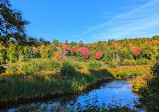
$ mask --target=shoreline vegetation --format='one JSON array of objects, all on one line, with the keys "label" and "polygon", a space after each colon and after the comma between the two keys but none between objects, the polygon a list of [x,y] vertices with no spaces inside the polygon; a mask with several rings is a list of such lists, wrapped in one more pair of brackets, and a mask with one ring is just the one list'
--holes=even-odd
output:
[{"label": "shoreline vegetation", "polygon": [[146,74],[143,75],[138,77],[133,80],[132,79],[132,84],[133,86],[132,91],[136,92],[140,97],[139,100],[140,104],[136,105],[141,108],[143,108],[145,111],[150,112],[148,111],[158,112],[159,108],[159,93],[158,95],[159,91],[159,49],[158,52],[154,57],[151,62],[150,71],[150,73]]},{"label": "shoreline vegetation", "polygon": [[[5,73],[1,74],[0,76],[1,100],[1,106],[3,106],[7,104],[13,104],[10,102],[14,102],[14,101],[18,102],[25,101],[33,99],[42,99],[48,96],[60,95],[64,94],[73,93],[77,93],[81,91],[83,91],[87,89],[91,86],[104,80],[104,81],[108,81],[114,79],[123,79],[135,77],[141,75],[142,75],[148,72],[150,68],[145,65],[144,65],[122,66],[114,68],[105,67],[105,65],[103,65],[99,62],[97,63],[101,66],[100,67],[95,69],[88,69],[87,63],[82,63],[82,65],[78,62],[74,61],[74,62],[67,61],[63,62],[56,62],[54,59],[54,65],[49,65],[48,63],[52,63],[51,60],[31,59],[27,64],[21,63],[22,64],[18,63],[13,63],[15,64],[9,66]],[[57,69],[58,70],[48,71],[48,66],[50,66],[52,70],[53,69]],[[41,68],[41,72],[37,72],[40,70],[37,68]],[[36,65],[32,66],[31,67],[31,63]],[[27,65],[28,64],[28,66],[23,67],[23,65]],[[22,66],[18,69],[17,66]],[[96,62],[94,66],[98,65],[97,64]],[[59,68],[56,67],[61,67]],[[38,69],[37,71],[35,70]]]}]

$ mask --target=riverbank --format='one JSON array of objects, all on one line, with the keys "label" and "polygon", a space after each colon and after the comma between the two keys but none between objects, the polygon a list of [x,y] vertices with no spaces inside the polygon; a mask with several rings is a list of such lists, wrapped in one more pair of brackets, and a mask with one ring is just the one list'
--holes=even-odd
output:
[{"label": "riverbank", "polygon": [[112,72],[113,77],[118,78],[116,79],[121,79],[125,78],[123,79],[130,78],[143,75],[149,73],[150,71],[150,66],[148,65],[135,65],[133,66],[119,66],[115,68],[103,67],[103,69],[107,69],[111,74]]},{"label": "riverbank", "polygon": [[[74,69],[75,67],[67,63],[67,64],[62,66],[61,71],[54,70],[56,71],[42,71],[31,74],[27,74],[21,73],[18,71],[14,74],[2,74],[0,80],[1,85],[0,86],[0,97],[2,106],[6,104],[10,105],[15,102],[26,102],[33,99],[33,100],[46,98],[50,96],[56,95],[60,95],[68,93],[77,93],[81,91],[83,91],[89,88],[97,83],[101,82],[102,80],[106,81],[115,78],[119,79],[124,78],[129,78],[135,76],[136,76],[137,72],[142,71],[143,74],[146,69],[148,69],[144,66],[132,66],[128,69],[131,74],[127,74],[129,75],[123,77],[123,75],[121,74],[122,76],[114,74],[117,73],[114,71],[120,70],[120,73],[125,74],[125,70],[129,67],[120,67],[114,68],[102,67],[97,69],[89,70],[85,67],[80,69],[81,70]],[[134,72],[131,72],[132,69],[134,69]],[[140,69],[143,68],[145,69]]]},{"label": "riverbank", "polygon": [[[99,69],[88,71],[90,73],[88,74],[74,70],[70,65],[67,65],[64,69],[63,67],[63,71],[61,72],[56,72],[49,74],[44,74],[40,73],[34,74],[18,74],[10,75],[4,74],[0,76],[0,84],[1,82],[0,89],[0,98],[1,102],[19,101],[23,99],[28,99],[45,97],[45,96],[57,94],[72,93],[79,92],[85,89],[89,86],[95,83],[104,79],[107,80],[111,77],[112,77],[112,74],[105,69]],[[62,72],[65,72],[64,71],[72,75],[71,77],[66,75],[62,75]]]},{"label": "riverbank", "polygon": [[133,87],[132,90],[134,92],[140,97],[139,100],[140,103],[136,105],[148,112],[150,111],[157,112],[158,112],[159,108],[159,104],[158,106],[159,100],[159,77],[158,75],[150,74],[145,74],[136,78],[131,81]]},{"label": "riverbank", "polygon": [[[51,97],[48,99],[43,100],[35,102],[29,102],[25,104],[16,105],[13,107],[12,108],[10,107],[9,111],[15,111],[13,110],[24,111],[48,111],[60,111],[58,112],[65,111],[83,111],[81,110],[87,111],[85,110],[93,111],[93,109],[97,111],[100,111],[101,109],[106,110],[118,111],[121,109],[124,110],[124,108],[127,110],[131,110],[134,108],[134,104],[129,102],[137,101],[137,96],[131,92],[130,86],[132,85],[129,82],[128,84],[126,80],[114,80],[110,81],[105,81],[94,84],[92,88],[92,85],[91,88],[87,88],[87,90],[82,92],[78,94],[63,94],[65,95]],[[110,105],[115,105],[119,107],[114,107]],[[119,101],[120,99],[120,103]]]}]

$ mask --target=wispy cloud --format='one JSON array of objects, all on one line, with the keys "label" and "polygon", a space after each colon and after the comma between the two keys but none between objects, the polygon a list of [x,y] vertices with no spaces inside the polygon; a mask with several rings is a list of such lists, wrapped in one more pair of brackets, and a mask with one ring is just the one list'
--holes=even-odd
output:
[{"label": "wispy cloud", "polygon": [[155,34],[159,35],[159,0],[150,0],[150,1],[126,13],[119,14],[110,20],[106,22],[90,28],[86,31],[78,35],[79,37],[87,35],[90,38],[94,39],[94,41],[98,39],[99,40],[103,39],[101,40],[112,38],[118,39],[117,38],[135,37],[139,37],[157,35]]}]

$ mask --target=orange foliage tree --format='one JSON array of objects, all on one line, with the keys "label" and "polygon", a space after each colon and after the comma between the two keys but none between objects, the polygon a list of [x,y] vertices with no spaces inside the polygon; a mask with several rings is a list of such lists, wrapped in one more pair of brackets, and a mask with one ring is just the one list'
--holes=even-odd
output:
[{"label": "orange foliage tree", "polygon": [[97,53],[96,51],[96,57],[94,58],[101,60],[102,56],[103,58],[103,53],[98,51]]},{"label": "orange foliage tree", "polygon": [[74,56],[76,53],[76,48],[74,47],[73,46],[70,50],[70,51]]},{"label": "orange foliage tree", "polygon": [[141,53],[141,49],[138,47],[137,46],[134,50],[134,54],[136,57],[137,59],[137,56]]}]

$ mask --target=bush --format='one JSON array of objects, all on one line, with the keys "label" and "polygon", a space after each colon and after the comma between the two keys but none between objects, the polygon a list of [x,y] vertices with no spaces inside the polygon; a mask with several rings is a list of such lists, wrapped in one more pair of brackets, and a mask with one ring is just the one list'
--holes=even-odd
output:
[{"label": "bush", "polygon": [[9,65],[6,71],[8,74],[15,74],[16,72],[17,70],[18,72],[18,64],[16,63],[13,63],[9,64]]},{"label": "bush", "polygon": [[99,61],[92,61],[88,62],[88,69],[92,70],[95,69],[102,67],[102,63]]},{"label": "bush", "polygon": [[83,68],[82,63],[76,62],[72,62],[70,63],[74,68],[74,69],[78,70]]},{"label": "bush", "polygon": [[62,65],[58,62],[54,60],[48,59],[31,59],[31,60],[23,64],[21,70],[26,73],[31,73],[40,71],[45,70],[49,71],[56,70],[60,70],[61,66]]},{"label": "bush", "polygon": [[116,77],[120,76],[122,77],[126,77],[130,74],[125,73],[127,72],[121,71],[117,71],[116,76]]},{"label": "bush", "polygon": [[151,70],[152,74],[158,75],[159,77],[159,54],[155,56],[154,56],[151,62]]},{"label": "bush", "polygon": [[62,67],[61,70],[61,75],[63,76],[67,76],[71,78],[71,77],[75,76],[76,72],[74,68],[73,66],[72,68],[72,65],[66,62],[64,62]]},{"label": "bush", "polygon": [[84,68],[83,63],[79,62],[74,59],[70,58],[67,58],[63,60],[63,63],[69,63],[71,66],[72,64],[72,66],[75,70],[79,70],[83,68]]},{"label": "bush", "polygon": [[136,65],[136,61],[134,60],[132,60],[124,59],[124,64],[127,65]]},{"label": "bush", "polygon": [[149,60],[144,58],[140,59],[137,59],[136,61],[138,65],[145,65],[149,63]]},{"label": "bush", "polygon": [[108,64],[108,67],[112,68],[116,68],[118,66],[114,63],[112,62]]}]

